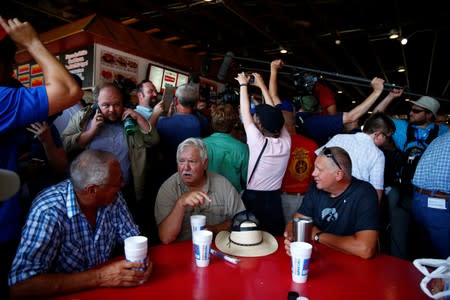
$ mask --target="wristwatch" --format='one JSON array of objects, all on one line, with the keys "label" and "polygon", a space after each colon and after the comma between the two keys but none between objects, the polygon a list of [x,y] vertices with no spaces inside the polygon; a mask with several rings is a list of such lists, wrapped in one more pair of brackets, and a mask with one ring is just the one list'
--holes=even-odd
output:
[{"label": "wristwatch", "polygon": [[319,238],[320,240],[320,235],[324,232],[317,232],[314,236],[314,241],[318,243],[320,243]]}]

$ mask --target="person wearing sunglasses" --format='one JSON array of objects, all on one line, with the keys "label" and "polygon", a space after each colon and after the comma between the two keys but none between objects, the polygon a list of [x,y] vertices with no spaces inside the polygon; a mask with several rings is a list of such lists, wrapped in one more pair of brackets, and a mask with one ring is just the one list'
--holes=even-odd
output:
[{"label": "person wearing sunglasses", "polygon": [[[410,102],[410,106],[408,120],[400,119],[393,119],[396,129],[392,137],[395,147],[401,151],[403,157],[399,174],[396,178],[398,184],[392,187],[387,194],[387,198],[389,210],[391,234],[390,233],[391,254],[406,259],[412,258],[420,254],[419,253],[425,251],[427,246],[420,244],[415,244],[418,239],[416,237],[421,232],[412,232],[413,228],[410,226],[411,212],[411,202],[413,191],[412,179],[414,175],[417,165],[422,155],[429,145],[435,138],[448,132],[448,128],[445,124],[438,125],[434,123],[440,107],[440,103],[434,98],[427,96],[423,96],[418,99]],[[385,111],[388,105],[396,98],[402,95],[402,89],[393,89],[386,97],[373,111]]]},{"label": "person wearing sunglasses", "polygon": [[352,175],[357,178],[371,183],[377,192],[380,202],[383,194],[385,159],[383,152],[378,148],[385,143],[387,138],[391,136],[395,131],[395,127],[394,123],[389,116],[381,112],[378,112],[370,116],[365,122],[363,128],[363,132],[352,134],[340,134],[336,135],[323,146],[316,150],[316,155],[320,153],[324,147],[332,147],[330,146],[341,147],[347,151],[352,161]]},{"label": "person wearing sunglasses", "polygon": [[[352,177],[352,162],[348,153],[340,147],[331,147],[322,149],[315,161],[313,175],[314,181],[307,192],[299,209],[293,217],[310,217],[314,220],[310,239],[316,243],[320,243],[343,252],[368,259],[376,254],[379,225],[379,208],[375,189],[367,182]],[[292,221],[285,226],[285,250],[290,256],[290,244],[293,240],[293,234]]]}]

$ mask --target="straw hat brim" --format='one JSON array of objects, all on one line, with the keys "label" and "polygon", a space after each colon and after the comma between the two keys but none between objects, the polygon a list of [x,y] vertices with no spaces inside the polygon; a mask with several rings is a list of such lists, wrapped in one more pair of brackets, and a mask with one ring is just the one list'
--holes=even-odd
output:
[{"label": "straw hat brim", "polygon": [[215,244],[218,249],[224,253],[236,256],[247,257],[256,257],[265,256],[274,253],[278,248],[278,244],[276,239],[270,234],[268,232],[262,231],[263,241],[262,243],[254,246],[242,246],[229,242],[229,237],[231,233],[227,231],[222,231],[217,234],[215,240]]}]

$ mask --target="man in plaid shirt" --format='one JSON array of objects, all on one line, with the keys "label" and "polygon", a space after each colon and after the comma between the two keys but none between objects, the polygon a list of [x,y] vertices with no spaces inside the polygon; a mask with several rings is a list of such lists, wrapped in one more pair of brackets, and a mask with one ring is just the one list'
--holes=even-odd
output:
[{"label": "man in plaid shirt", "polygon": [[[40,193],[34,201],[22,233],[21,241],[9,277],[12,298],[29,297],[42,297],[84,289],[102,287],[135,286],[147,281],[152,270],[152,263],[147,266],[139,262],[128,262],[124,260],[109,261],[114,248],[129,236],[139,235],[139,231],[133,220],[122,196],[119,191],[124,184],[119,163],[113,154],[105,151],[93,150],[86,150],[71,164],[71,178],[49,188]],[[144,273],[135,269],[148,267]]]}]

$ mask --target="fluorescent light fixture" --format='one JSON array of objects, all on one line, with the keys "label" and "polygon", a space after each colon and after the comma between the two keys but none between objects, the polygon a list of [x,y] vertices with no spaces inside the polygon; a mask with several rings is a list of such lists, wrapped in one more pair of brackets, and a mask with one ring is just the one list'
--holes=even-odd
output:
[{"label": "fluorescent light fixture", "polygon": [[120,22],[124,25],[129,25],[139,22],[139,19],[135,18],[131,18],[127,19]]}]

